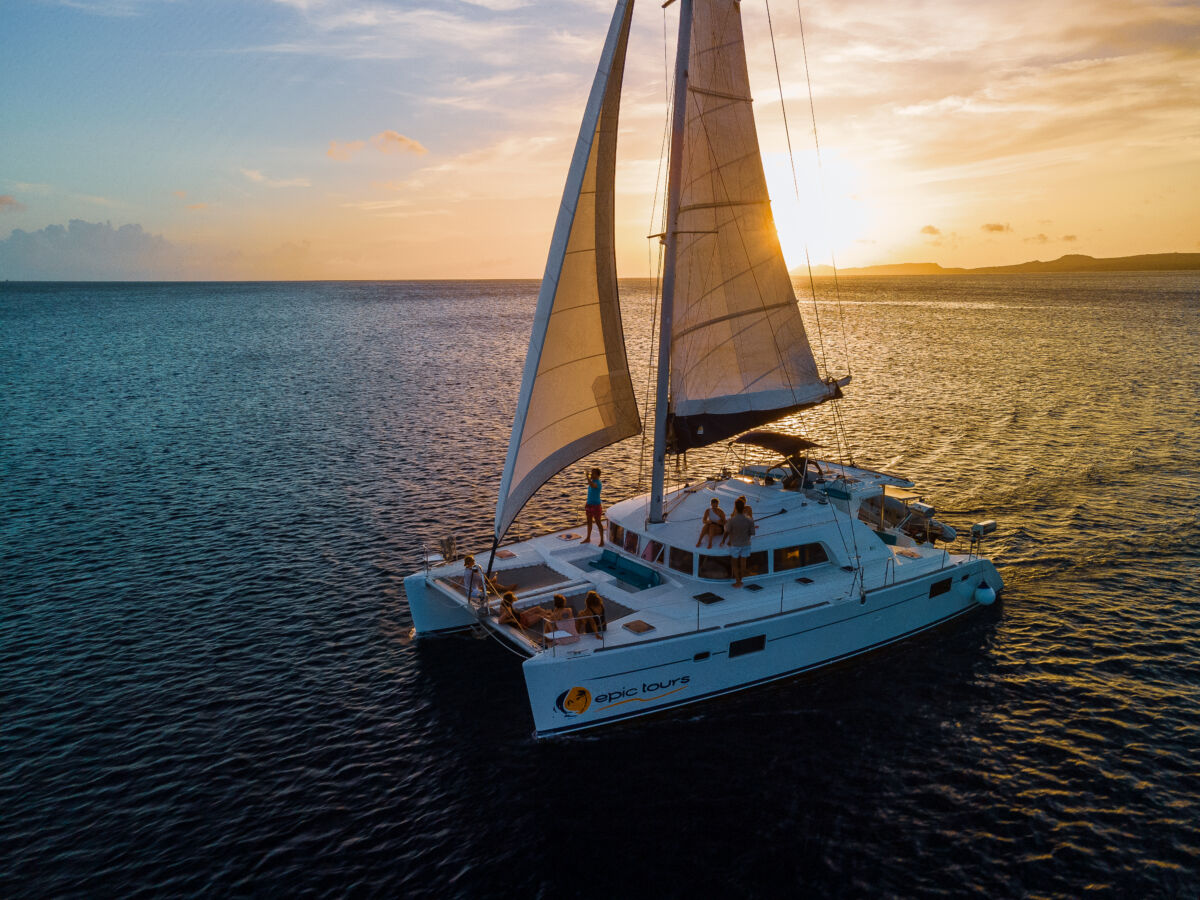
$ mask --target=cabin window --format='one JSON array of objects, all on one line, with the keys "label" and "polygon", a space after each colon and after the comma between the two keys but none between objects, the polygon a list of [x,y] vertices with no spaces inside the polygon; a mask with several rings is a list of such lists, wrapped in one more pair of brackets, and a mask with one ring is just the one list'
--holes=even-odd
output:
[{"label": "cabin window", "polygon": [[639,541],[639,535],[636,533],[631,531],[627,531],[624,538],[624,550],[632,554],[636,554],[637,552]]},{"label": "cabin window", "polygon": [[609,538],[612,543],[618,546],[623,545],[625,530],[622,526],[610,521],[609,526]]},{"label": "cabin window", "polygon": [[930,585],[929,594],[931,598],[950,591],[952,586],[953,578],[945,578]]},{"label": "cabin window", "polygon": [[660,542],[652,540],[647,540],[641,554],[641,558],[649,562],[661,563],[663,559],[663,555],[664,545]]},{"label": "cabin window", "polygon": [[804,545],[774,549],[774,570],[778,572],[807,566],[828,561],[828,556],[822,544],[818,543],[812,543]]},{"label": "cabin window", "polygon": [[756,636],[742,639],[731,642],[729,646],[729,658],[756,652],[761,651],[765,648],[765,634],[761,634]]},{"label": "cabin window", "polygon": [[698,577],[705,579],[727,580],[732,579],[731,557],[727,556],[720,556],[700,555]]},{"label": "cabin window", "polygon": [[746,577],[768,574],[768,553],[766,550],[753,552],[746,558],[746,566],[745,573]]},{"label": "cabin window", "polygon": [[670,568],[690,575],[693,571],[693,553],[689,551],[674,547],[670,547],[668,554],[668,564]]},{"label": "cabin window", "polygon": [[[721,556],[699,555],[698,576],[705,579],[726,580],[733,578],[732,565],[732,556]],[[745,577],[768,574],[768,551],[758,551],[750,554],[746,559]]]}]

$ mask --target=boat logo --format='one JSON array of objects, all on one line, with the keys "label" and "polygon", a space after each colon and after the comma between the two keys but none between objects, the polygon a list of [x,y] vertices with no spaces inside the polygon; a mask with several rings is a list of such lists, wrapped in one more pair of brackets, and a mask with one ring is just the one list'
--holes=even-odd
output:
[{"label": "boat logo", "polygon": [[591,693],[585,687],[574,687],[559,695],[556,702],[558,710],[571,717],[577,716],[587,711],[592,701]]}]

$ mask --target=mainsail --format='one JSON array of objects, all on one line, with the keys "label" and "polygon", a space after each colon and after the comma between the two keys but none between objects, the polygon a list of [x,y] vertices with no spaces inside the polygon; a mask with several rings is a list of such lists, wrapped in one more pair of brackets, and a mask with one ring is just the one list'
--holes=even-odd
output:
[{"label": "mainsail", "polygon": [[687,70],[678,216],[672,227],[676,230],[675,280],[671,331],[669,448],[677,452],[709,444],[840,395],[837,386],[821,379],[803,326],[773,220],[754,121],[738,0],[693,0]]},{"label": "mainsail", "polygon": [[627,362],[617,288],[614,238],[615,164],[620,91],[634,0],[621,0],[617,3],[584,115],[562,199],[536,309],[533,328],[496,511],[495,534],[498,541],[535,491],[555,474],[587,454],[640,432],[641,424]]}]

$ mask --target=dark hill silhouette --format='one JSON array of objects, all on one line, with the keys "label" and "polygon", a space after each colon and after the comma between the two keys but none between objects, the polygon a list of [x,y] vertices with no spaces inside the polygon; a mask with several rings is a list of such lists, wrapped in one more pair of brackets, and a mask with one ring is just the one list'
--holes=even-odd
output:
[{"label": "dark hill silhouette", "polygon": [[[1014,265],[973,268],[946,268],[934,263],[908,263],[841,269],[836,273],[842,277],[887,277],[913,275],[1008,274],[1155,271],[1200,270],[1200,253],[1180,253],[1176,252],[1109,258],[1099,258],[1078,254],[1065,255],[1052,261],[1032,261]],[[833,275],[833,269],[829,266],[814,266],[813,275]],[[807,269],[800,267],[792,270],[792,275],[807,275]]]}]

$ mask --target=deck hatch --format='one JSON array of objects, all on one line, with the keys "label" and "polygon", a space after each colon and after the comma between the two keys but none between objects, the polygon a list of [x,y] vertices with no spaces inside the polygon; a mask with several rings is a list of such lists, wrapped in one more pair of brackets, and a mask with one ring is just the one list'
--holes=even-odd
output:
[{"label": "deck hatch", "polygon": [[704,604],[709,605],[722,601],[723,597],[712,592],[705,592],[700,594],[694,595],[694,599]]}]

